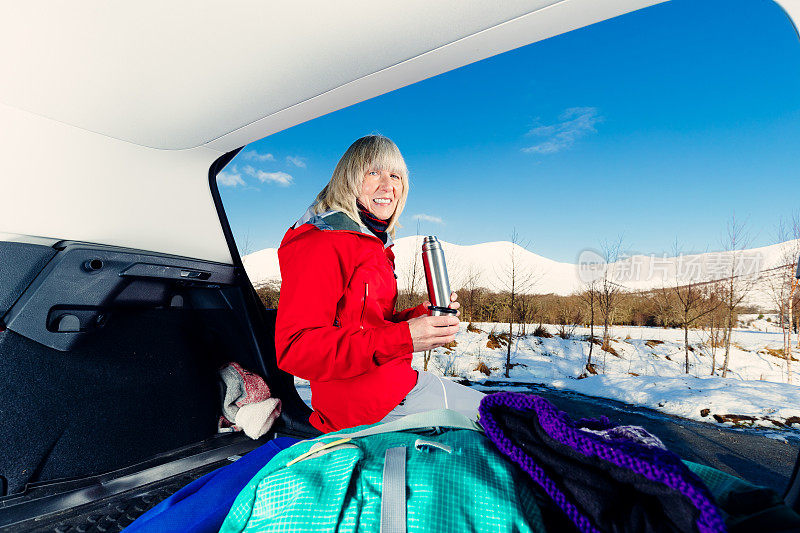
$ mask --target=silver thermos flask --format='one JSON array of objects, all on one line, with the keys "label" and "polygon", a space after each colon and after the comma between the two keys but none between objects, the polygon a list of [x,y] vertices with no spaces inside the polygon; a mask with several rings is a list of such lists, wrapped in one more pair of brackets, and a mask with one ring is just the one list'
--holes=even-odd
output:
[{"label": "silver thermos flask", "polygon": [[429,300],[432,304],[429,308],[429,315],[435,316],[450,315],[455,315],[457,310],[449,308],[451,292],[443,250],[441,244],[435,236],[427,236],[423,239],[422,250],[422,256]]}]

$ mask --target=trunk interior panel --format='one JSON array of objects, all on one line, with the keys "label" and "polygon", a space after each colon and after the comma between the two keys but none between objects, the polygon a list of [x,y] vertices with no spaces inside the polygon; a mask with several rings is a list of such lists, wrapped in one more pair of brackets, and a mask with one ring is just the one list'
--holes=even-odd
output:
[{"label": "trunk interior panel", "polygon": [[4,388],[0,420],[2,494],[11,495],[23,493],[27,484],[99,475],[140,463],[159,455],[216,437],[221,405],[217,370],[232,360],[264,376],[274,395],[283,400],[283,414],[275,428],[299,436],[317,434],[307,423],[308,409],[298,397],[291,376],[277,369],[274,353],[274,313],[264,309],[246,278],[232,266],[69,242],[56,248],[0,242],[5,266],[0,300],[5,306],[0,333],[0,381]]},{"label": "trunk interior panel", "polygon": [[52,247],[13,242],[0,242],[0,318],[6,313],[25,289],[53,256],[57,253]]}]

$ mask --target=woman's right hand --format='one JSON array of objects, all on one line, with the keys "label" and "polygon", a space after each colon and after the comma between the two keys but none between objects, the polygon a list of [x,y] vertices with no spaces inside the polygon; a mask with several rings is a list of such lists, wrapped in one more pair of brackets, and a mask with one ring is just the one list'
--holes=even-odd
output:
[{"label": "woman's right hand", "polygon": [[459,329],[459,320],[454,316],[426,316],[428,315],[414,318],[408,321],[413,343],[413,351],[416,352],[432,350],[434,348],[440,347],[455,340],[455,335]]}]

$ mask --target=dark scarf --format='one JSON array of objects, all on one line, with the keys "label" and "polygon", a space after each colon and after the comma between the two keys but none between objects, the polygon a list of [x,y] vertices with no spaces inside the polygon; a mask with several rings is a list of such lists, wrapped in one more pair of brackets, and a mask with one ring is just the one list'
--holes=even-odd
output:
[{"label": "dark scarf", "polygon": [[357,201],[357,207],[358,207],[361,220],[366,227],[385,244],[386,244],[388,237],[386,230],[387,230],[389,222],[377,218],[365,207],[361,203]]}]

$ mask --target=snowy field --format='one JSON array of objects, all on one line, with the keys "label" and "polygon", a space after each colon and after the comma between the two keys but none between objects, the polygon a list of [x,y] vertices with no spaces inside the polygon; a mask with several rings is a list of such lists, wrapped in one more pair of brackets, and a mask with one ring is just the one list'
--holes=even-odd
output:
[{"label": "snowy field", "polygon": [[[777,428],[782,424],[800,423],[800,386],[786,384],[786,360],[769,352],[783,347],[781,333],[739,329],[734,331],[730,357],[728,377],[710,376],[712,356],[707,332],[690,329],[690,375],[684,374],[683,330],[637,327],[616,327],[611,330],[611,347],[617,355],[604,351],[596,344],[593,350],[593,362],[598,375],[587,374],[585,367],[589,346],[587,328],[576,328],[570,340],[556,336],[557,326],[545,326],[554,337],[549,338],[532,336],[535,325],[526,327],[527,335],[513,339],[510,378],[504,378],[503,368],[506,354],[505,340],[498,337],[501,347],[491,347],[489,336],[507,331],[507,324],[475,324],[480,331],[469,331],[463,326],[452,349],[438,349],[429,363],[428,371],[476,382],[500,381],[540,383],[549,386],[652,408],[665,413],[702,421],[715,422],[719,416],[728,421],[735,415],[740,418],[723,423]],[[716,350],[717,375],[719,374],[725,349],[719,346]],[[415,354],[414,367],[423,367],[423,354]],[[478,370],[482,362],[492,374],[488,375]],[[795,362],[795,373],[800,369],[800,364]],[[595,328],[596,337],[602,332]]]},{"label": "snowy field", "polygon": [[779,318],[777,314],[740,314],[738,316],[740,325],[745,329],[758,331],[780,333],[781,329],[779,325]]},{"label": "snowy field", "polygon": [[[727,378],[720,377],[725,347],[716,348],[717,376],[710,376],[712,356],[707,332],[690,329],[690,375],[684,373],[683,330],[637,327],[613,327],[611,346],[616,355],[602,350],[594,344],[592,359],[597,375],[587,374],[585,365],[589,349],[588,328],[576,328],[571,338],[559,338],[557,326],[546,325],[550,338],[533,336],[535,325],[527,325],[526,335],[513,338],[510,377],[503,377],[507,343],[502,335],[509,327],[503,324],[479,323],[472,325],[480,331],[468,331],[467,324],[463,322],[454,347],[435,350],[428,364],[428,371],[455,379],[466,379],[476,384],[476,389],[489,380],[493,392],[503,388],[502,382],[508,382],[508,390],[519,390],[519,383],[533,383],[651,408],[664,413],[705,422],[776,429],[785,425],[800,428],[800,386],[787,384],[786,361],[773,351],[783,347],[780,331],[759,331],[755,329],[738,329],[734,331]],[[297,379],[298,389],[305,402],[311,401],[307,382]],[[800,383],[800,361],[793,361],[793,383]],[[418,369],[424,368],[423,353],[416,353],[412,365]],[[595,336],[602,335],[602,329],[595,327]],[[794,358],[800,358],[800,349],[795,349]],[[757,320],[768,330],[770,323]]]}]

